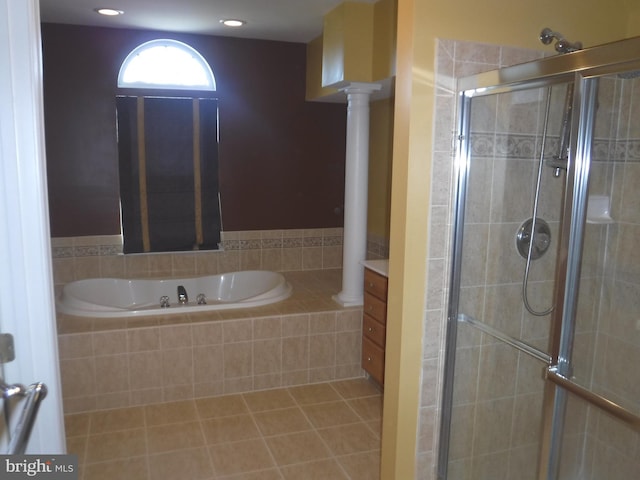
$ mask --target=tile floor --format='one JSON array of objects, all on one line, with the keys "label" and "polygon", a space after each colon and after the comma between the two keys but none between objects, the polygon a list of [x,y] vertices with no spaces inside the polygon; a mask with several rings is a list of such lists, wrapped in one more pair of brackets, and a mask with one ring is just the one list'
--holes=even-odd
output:
[{"label": "tile floor", "polygon": [[377,386],[365,378],[153,405],[69,415],[66,419],[68,452],[79,454],[79,480],[125,479],[130,480],[349,480],[375,480],[379,478],[380,443],[382,395]]}]

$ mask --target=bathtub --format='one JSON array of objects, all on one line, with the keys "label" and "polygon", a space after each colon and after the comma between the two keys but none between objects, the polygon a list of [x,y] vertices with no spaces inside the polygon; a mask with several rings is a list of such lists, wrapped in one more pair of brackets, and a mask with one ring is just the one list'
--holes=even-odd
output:
[{"label": "bathtub", "polygon": [[[292,292],[292,287],[280,273],[265,271],[242,271],[209,276],[177,279],[136,279],[102,278],[80,280],[66,284],[56,300],[56,308],[59,313],[70,315],[88,317],[117,317],[195,313],[215,310],[245,308],[267,305],[281,301],[289,297]],[[178,299],[178,287],[183,287],[189,300],[185,303],[180,303]],[[161,302],[169,305],[161,307]]]}]

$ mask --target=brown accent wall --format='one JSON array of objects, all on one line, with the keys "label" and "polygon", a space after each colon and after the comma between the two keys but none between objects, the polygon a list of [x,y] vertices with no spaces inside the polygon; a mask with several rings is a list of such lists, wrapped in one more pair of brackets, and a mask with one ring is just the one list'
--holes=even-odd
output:
[{"label": "brown accent wall", "polygon": [[342,227],[343,223],[344,172],[346,115],[346,105],[305,102],[306,45],[302,44],[134,30],[43,24],[44,97],[51,232],[54,237],[119,234],[120,229],[117,149],[115,123],[115,102],[117,74],[126,55],[139,44],[157,38],[170,38],[185,42],[200,52],[212,67],[217,83],[220,123],[220,184],[224,230],[257,230]]}]

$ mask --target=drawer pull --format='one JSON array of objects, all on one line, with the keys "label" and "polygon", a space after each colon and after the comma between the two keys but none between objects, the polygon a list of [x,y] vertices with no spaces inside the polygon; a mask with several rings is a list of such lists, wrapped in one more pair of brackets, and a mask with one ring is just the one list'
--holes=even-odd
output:
[{"label": "drawer pull", "polygon": [[367,361],[370,362],[372,361],[372,357],[368,356],[370,357],[367,357]]},{"label": "drawer pull", "polygon": [[375,331],[375,329],[371,327],[368,327],[368,331],[371,333],[374,333]]},{"label": "drawer pull", "polygon": [[370,287],[368,288],[372,288],[374,287],[374,283],[370,282],[369,282],[368,286]]}]

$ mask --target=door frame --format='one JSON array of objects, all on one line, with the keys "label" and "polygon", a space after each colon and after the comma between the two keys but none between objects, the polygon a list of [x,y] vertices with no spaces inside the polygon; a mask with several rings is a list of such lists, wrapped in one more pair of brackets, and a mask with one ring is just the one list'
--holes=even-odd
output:
[{"label": "door frame", "polygon": [[[14,335],[16,359],[1,368],[6,384],[20,383],[27,385],[38,382],[45,382],[48,392],[40,407],[26,453],[58,454],[66,452],[52,273],[45,154],[42,65],[39,0],[0,0],[0,144],[0,293],[0,331]],[[0,453],[6,452],[6,435],[0,442]]]}]

